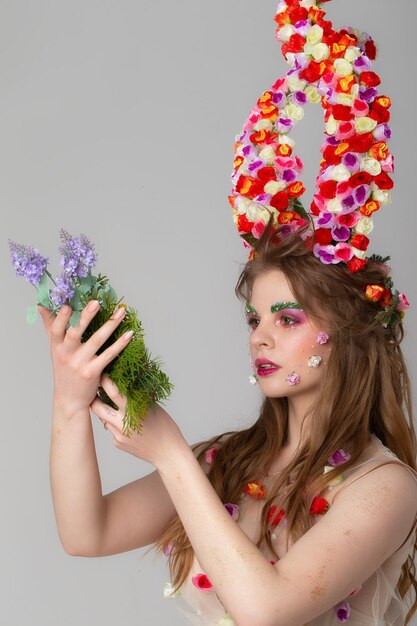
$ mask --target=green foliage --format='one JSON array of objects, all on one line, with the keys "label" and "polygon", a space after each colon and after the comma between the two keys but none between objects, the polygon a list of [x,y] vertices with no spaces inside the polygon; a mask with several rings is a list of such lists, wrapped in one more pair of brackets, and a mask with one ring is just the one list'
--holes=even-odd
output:
[{"label": "green foliage", "polygon": [[[123,423],[124,434],[129,437],[132,430],[140,433],[143,418],[154,404],[168,398],[173,388],[167,376],[161,369],[161,365],[158,359],[152,358],[145,345],[144,338],[144,330],[135,310],[126,306],[126,314],[122,321],[116,329],[99,350],[97,354],[101,353],[105,350],[127,331],[134,330],[134,336],[119,355],[103,370],[117,386],[122,396],[126,397],[127,405]],[[82,341],[86,341],[111,317],[118,305],[123,306],[117,298],[116,292],[111,288],[106,277],[99,275],[96,279],[94,276],[90,292],[85,294],[88,300],[95,299],[99,300],[101,307],[83,334]],[[114,408],[117,408],[104,391],[100,388],[100,396],[102,400]]]}]

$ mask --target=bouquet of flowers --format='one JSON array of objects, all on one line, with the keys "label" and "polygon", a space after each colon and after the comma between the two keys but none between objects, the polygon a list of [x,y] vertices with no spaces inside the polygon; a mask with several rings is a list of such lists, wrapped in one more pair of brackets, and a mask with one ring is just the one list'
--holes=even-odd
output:
[{"label": "bouquet of flowers", "polygon": [[[135,310],[122,303],[106,276],[92,274],[97,258],[93,245],[84,234],[73,238],[66,230],[60,229],[61,245],[59,250],[62,255],[61,262],[62,273],[54,279],[47,268],[49,259],[42,256],[36,248],[19,244],[9,240],[11,259],[17,275],[22,277],[33,285],[37,291],[37,304],[29,307],[27,313],[27,321],[32,324],[36,321],[38,304],[51,310],[51,315],[55,315],[64,304],[68,304],[73,311],[69,324],[73,326],[77,325],[82,310],[90,299],[99,300],[100,309],[83,334],[82,341],[87,341],[111,316],[117,307],[123,307],[127,310],[124,319],[98,352],[98,355],[128,330],[134,330],[133,338],[120,354],[103,370],[118,387],[121,394],[126,397],[127,405],[123,423],[124,434],[129,437],[132,431],[140,432],[143,417],[154,403],[166,399],[170,394],[173,387],[166,374],[162,371],[159,359],[151,358],[144,341],[144,330]],[[102,400],[114,408],[118,409],[100,386],[98,393]]]}]

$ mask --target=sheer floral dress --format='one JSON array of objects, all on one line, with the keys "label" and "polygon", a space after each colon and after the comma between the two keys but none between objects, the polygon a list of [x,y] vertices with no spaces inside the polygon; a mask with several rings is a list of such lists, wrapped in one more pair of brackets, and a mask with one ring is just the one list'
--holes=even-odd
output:
[{"label": "sheer floral dress", "polygon": [[[408,536],[404,542],[372,575],[361,587],[337,605],[311,621],[305,626],[337,626],[345,622],[350,626],[403,626],[409,605],[407,600],[402,600],[396,589],[402,566],[413,549],[417,524],[417,516]],[[198,561],[194,555],[191,571],[177,594],[171,594],[171,582],[165,585],[164,596],[176,602],[179,611],[185,618],[184,623],[193,624],[197,626],[237,626],[219,599],[203,571]],[[376,436],[372,434],[372,441],[363,460],[343,473],[343,481],[339,482],[324,495],[330,506],[339,493],[352,483],[373,470],[388,463],[397,463],[407,468],[417,481],[417,473],[397,458]],[[262,502],[247,495],[242,498],[239,508],[238,524],[251,540],[255,543],[259,532]],[[285,519],[274,528],[272,537],[279,555],[285,542]],[[266,546],[261,549],[267,559],[272,561],[274,557]]]}]

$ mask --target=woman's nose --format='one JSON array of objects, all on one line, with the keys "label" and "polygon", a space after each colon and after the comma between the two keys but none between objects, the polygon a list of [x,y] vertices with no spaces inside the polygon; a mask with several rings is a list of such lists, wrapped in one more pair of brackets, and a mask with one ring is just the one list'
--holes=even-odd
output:
[{"label": "woman's nose", "polygon": [[260,323],[252,332],[250,336],[250,342],[254,347],[267,346],[273,346],[274,344],[273,329],[268,327],[264,324]]}]

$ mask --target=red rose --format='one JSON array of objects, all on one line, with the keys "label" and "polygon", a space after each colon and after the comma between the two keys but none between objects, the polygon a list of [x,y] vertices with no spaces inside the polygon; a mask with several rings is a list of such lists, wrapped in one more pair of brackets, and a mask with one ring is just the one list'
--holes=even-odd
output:
[{"label": "red rose", "polygon": [[305,80],[311,84],[315,82],[320,78],[322,71],[321,64],[313,60],[309,64],[304,70],[300,71],[299,75],[300,79]]},{"label": "red rose", "polygon": [[375,120],[380,124],[383,123],[387,123],[390,119],[391,115],[389,110],[385,107],[381,105],[378,101],[374,101],[372,105],[368,116]]},{"label": "red rose", "polygon": [[333,199],[336,195],[337,181],[329,180],[320,184],[319,188],[320,192],[321,195],[325,198],[329,199]]},{"label": "red rose", "polygon": [[336,154],[336,150],[337,146],[333,146],[327,145],[323,153],[323,158],[329,166],[330,165],[337,165],[341,163],[342,159],[342,155],[340,155]]},{"label": "red rose", "polygon": [[327,228],[319,228],[315,230],[315,242],[320,244],[321,245],[327,245],[331,243],[332,239],[331,230]]},{"label": "red rose", "polygon": [[337,105],[333,105],[332,110],[333,117],[337,120],[346,121],[348,121],[354,118],[354,115],[351,110],[351,107],[344,105],[339,105],[341,104]]},{"label": "red rose", "polygon": [[257,174],[258,178],[263,184],[264,185],[268,182],[272,180],[276,180],[276,176],[275,169],[271,166],[261,167],[258,171],[257,169]]},{"label": "red rose", "polygon": [[192,577],[192,584],[199,589],[205,591],[213,589],[213,586],[206,574],[200,573]]},{"label": "red rose", "polygon": [[353,258],[347,263],[348,270],[352,273],[355,273],[363,269],[368,263],[365,259],[361,259],[355,256],[351,257]]},{"label": "red rose", "polygon": [[254,225],[254,223],[249,221],[246,216],[245,214],[240,214],[238,217],[237,226],[239,234],[240,233],[250,233]]},{"label": "red rose", "polygon": [[366,133],[362,134],[356,135],[346,140],[349,144],[351,151],[361,153],[367,152],[371,148],[375,141],[374,140],[372,133]]},{"label": "red rose", "polygon": [[365,50],[366,54],[370,60],[375,60],[377,55],[377,49],[374,41],[371,39],[366,42],[365,46]]},{"label": "red rose", "polygon": [[363,251],[367,250],[370,241],[369,238],[362,234],[358,234],[353,235],[349,242],[351,246],[352,246],[362,251]]},{"label": "red rose", "polygon": [[385,172],[381,172],[381,173],[373,179],[375,183],[380,189],[385,190],[389,190],[393,188],[394,186],[394,182],[390,176]]},{"label": "red rose", "polygon": [[288,52],[297,53],[302,52],[305,44],[306,44],[306,39],[299,34],[295,33],[290,38],[287,44],[282,45],[282,52],[285,57]]},{"label": "red rose", "polygon": [[381,82],[381,80],[379,76],[374,72],[370,71],[364,71],[360,76],[360,82],[362,83],[369,88],[378,86]]},{"label": "red rose", "polygon": [[312,502],[310,509],[310,513],[313,514],[323,514],[327,512],[330,506],[328,502],[325,498],[319,497],[315,497]]},{"label": "red rose", "polygon": [[312,201],[310,207],[310,211],[313,215],[318,216],[320,215],[320,211],[318,207],[317,206],[314,201]]},{"label": "red rose", "polygon": [[308,16],[308,12],[307,9],[295,5],[295,6],[291,8],[288,12],[288,14],[290,18],[292,24],[296,24],[297,22],[302,20],[306,20]]},{"label": "red rose", "polygon": [[371,183],[373,176],[367,172],[363,171],[357,173],[352,176],[351,177],[348,182],[349,184],[352,189],[357,187],[361,185],[368,185]]},{"label": "red rose", "polygon": [[274,208],[279,211],[281,211],[285,210],[288,206],[288,193],[285,191],[280,191],[272,197],[270,201],[270,205]]}]

